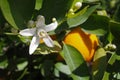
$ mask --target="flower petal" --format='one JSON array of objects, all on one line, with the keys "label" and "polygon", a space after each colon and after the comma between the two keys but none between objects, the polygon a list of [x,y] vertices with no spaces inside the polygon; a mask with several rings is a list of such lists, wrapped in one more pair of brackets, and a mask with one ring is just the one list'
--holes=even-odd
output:
[{"label": "flower petal", "polygon": [[29,47],[29,54],[31,55],[37,48],[39,44],[40,39],[39,36],[33,36],[32,40]]},{"label": "flower petal", "polygon": [[44,29],[44,30],[48,32],[56,29],[58,25],[57,21],[54,22],[50,24],[45,26]]},{"label": "flower petal", "polygon": [[31,28],[33,29],[25,29],[20,31],[19,34],[23,35],[24,36],[33,36],[35,34],[36,28]]},{"label": "flower petal", "polygon": [[41,27],[45,26],[45,20],[44,16],[40,15],[38,15],[36,23],[36,27]]},{"label": "flower petal", "polygon": [[44,37],[43,40],[48,47],[54,47],[54,44],[52,39],[48,36],[46,37]]}]

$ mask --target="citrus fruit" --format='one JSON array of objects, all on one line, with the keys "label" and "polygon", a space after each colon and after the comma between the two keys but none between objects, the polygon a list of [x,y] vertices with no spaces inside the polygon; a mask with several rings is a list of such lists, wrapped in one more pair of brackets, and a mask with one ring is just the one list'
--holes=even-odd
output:
[{"label": "citrus fruit", "polygon": [[89,34],[83,31],[83,29],[82,31],[80,27],[76,27],[78,28],[75,28],[68,33],[65,37],[64,39],[64,43],[68,44],[76,48],[82,55],[84,59],[88,62],[90,62],[92,59],[94,55],[95,51],[98,46],[99,45],[97,36],[94,34]]}]

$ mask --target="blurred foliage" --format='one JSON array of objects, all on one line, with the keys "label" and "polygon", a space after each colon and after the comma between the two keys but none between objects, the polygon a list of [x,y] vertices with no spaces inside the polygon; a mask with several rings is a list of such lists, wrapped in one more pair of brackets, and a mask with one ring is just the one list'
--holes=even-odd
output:
[{"label": "blurred foliage", "polygon": [[[120,33],[120,0],[0,0],[0,80],[36,80],[40,79],[41,80],[120,80]],[[42,15],[44,16],[46,20],[46,24],[52,23],[51,22],[51,18],[55,17],[59,24],[57,28],[54,32],[50,32],[49,34],[56,35],[56,39],[54,39],[56,42],[56,46],[54,49],[46,47],[44,44],[40,44],[39,48],[36,50],[35,54],[31,55],[30,56],[28,52],[29,50],[29,46],[31,39],[31,37],[24,37],[20,35],[19,36],[19,31],[28,27],[27,24],[29,20],[36,20],[37,15]],[[72,29],[79,26],[80,26],[84,31],[92,34],[96,34],[98,36],[100,45],[98,49],[96,51],[92,62],[86,62],[80,53],[73,47],[64,43],[62,43],[63,40],[65,35]],[[77,10],[74,6],[76,2],[80,2],[82,3],[82,7],[78,9]],[[69,9],[73,9],[73,11],[74,15],[73,16]],[[57,58],[61,55],[61,59]]]}]

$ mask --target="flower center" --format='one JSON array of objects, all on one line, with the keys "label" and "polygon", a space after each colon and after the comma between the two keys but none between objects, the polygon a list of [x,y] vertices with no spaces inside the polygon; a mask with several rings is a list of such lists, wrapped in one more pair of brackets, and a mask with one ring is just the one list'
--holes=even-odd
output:
[{"label": "flower center", "polygon": [[44,38],[48,36],[47,35],[45,31],[43,30],[42,30],[38,32],[38,34],[40,38]]}]

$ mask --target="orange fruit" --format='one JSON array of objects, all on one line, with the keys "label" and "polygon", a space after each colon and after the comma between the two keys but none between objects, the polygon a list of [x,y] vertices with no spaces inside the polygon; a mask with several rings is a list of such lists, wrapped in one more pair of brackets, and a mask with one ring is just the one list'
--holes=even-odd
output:
[{"label": "orange fruit", "polygon": [[82,31],[80,27],[76,27],[78,28],[75,28],[72,30],[65,36],[64,41],[65,43],[70,45],[76,48],[82,55],[84,59],[88,62],[90,62],[92,59],[94,55],[95,51],[98,46],[99,45],[97,36],[94,34],[89,34],[83,31]]}]

